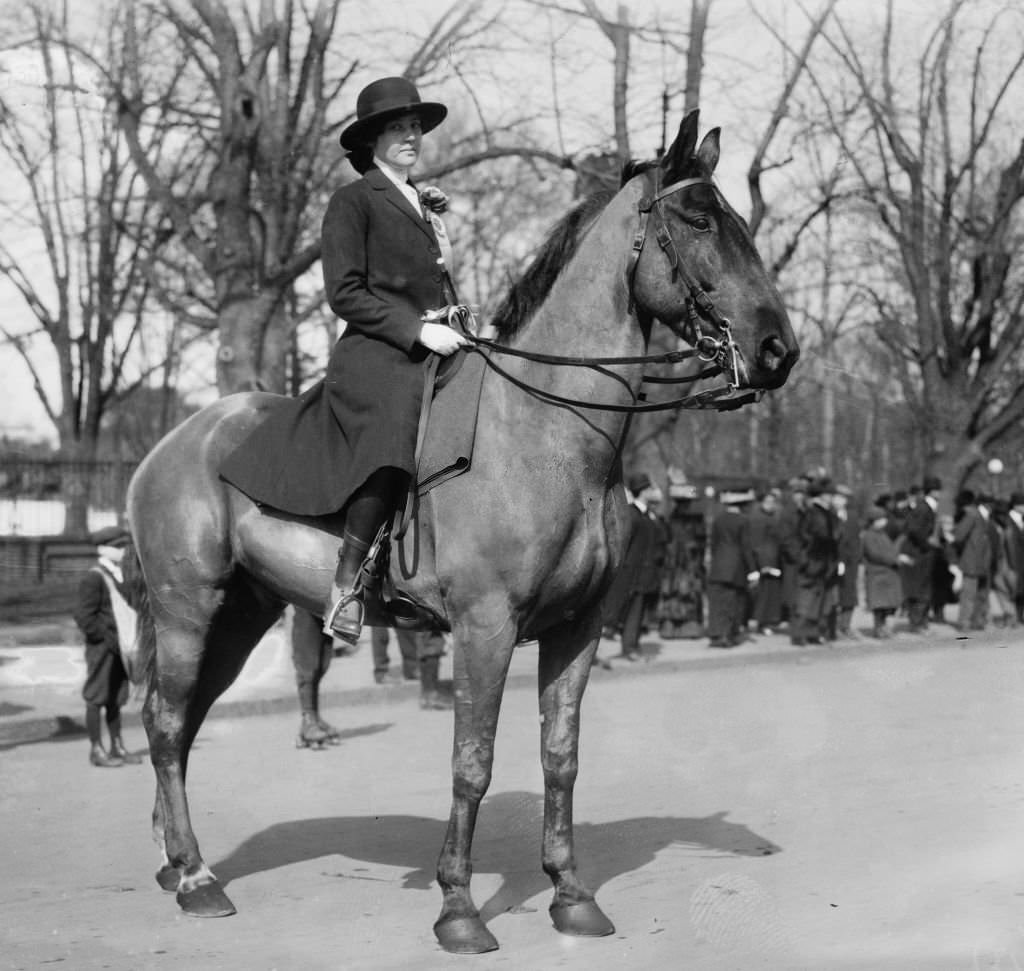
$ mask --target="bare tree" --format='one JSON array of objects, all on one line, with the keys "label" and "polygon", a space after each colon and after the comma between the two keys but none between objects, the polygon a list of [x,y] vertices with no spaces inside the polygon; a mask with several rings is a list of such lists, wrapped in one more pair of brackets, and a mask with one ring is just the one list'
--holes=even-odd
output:
[{"label": "bare tree", "polygon": [[1024,56],[1017,47],[1001,47],[1002,39],[1020,35],[1021,12],[1005,7],[977,30],[976,13],[965,0],[952,0],[914,67],[914,83],[898,72],[905,41],[897,36],[892,3],[887,4],[876,63],[867,63],[850,29],[840,20],[833,46],[861,96],[867,117],[857,137],[851,137],[849,124],[836,122],[828,133],[840,140],[861,196],[865,246],[874,272],[862,275],[861,287],[874,309],[874,334],[893,353],[905,399],[913,416],[926,470],[941,474],[952,486],[960,483],[1018,427],[1024,415],[1024,372],[1020,353],[1024,343],[1021,200],[1024,196],[1024,139],[1008,145],[1004,133],[1013,131],[1024,78]]},{"label": "bare tree", "polygon": [[[159,223],[134,170],[109,106],[109,94],[79,52],[68,27],[68,4],[38,4],[28,7],[22,53],[37,66],[36,77],[0,93],[0,149],[6,162],[7,177],[0,194],[5,230],[0,243],[0,272],[28,310],[34,329],[0,322],[0,334],[19,354],[32,378],[38,399],[57,432],[64,457],[87,462],[96,457],[103,417],[144,379],[147,365],[134,360],[148,312],[147,259],[160,247]],[[86,531],[88,481],[73,489],[65,529],[79,535]],[[105,48],[93,55],[108,65],[109,76],[116,77],[123,66],[110,21],[104,21]],[[57,392],[50,385],[49,360],[56,360]],[[38,352],[40,341],[49,353]]]}]

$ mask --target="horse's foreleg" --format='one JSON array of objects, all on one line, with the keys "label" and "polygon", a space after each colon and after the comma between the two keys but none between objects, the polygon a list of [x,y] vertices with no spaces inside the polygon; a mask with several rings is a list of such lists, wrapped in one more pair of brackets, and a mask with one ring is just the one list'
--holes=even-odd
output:
[{"label": "horse's foreleg", "polygon": [[446,950],[455,953],[480,953],[496,949],[499,944],[481,919],[470,892],[472,842],[479,805],[490,784],[496,730],[502,695],[514,642],[510,621],[491,637],[457,628],[454,661],[455,713],[453,759],[453,799],[448,829],[438,865],[437,878],[443,893],[442,911],[434,926],[435,935]]},{"label": "horse's foreleg", "polygon": [[599,640],[599,617],[590,618],[541,638],[539,660],[539,703],[541,718],[541,747],[545,794],[542,865],[554,884],[554,897],[549,911],[556,929],[564,933],[582,936],[604,936],[614,932],[614,927],[595,902],[593,893],[583,885],[577,874],[573,830],[573,792],[578,770],[579,719],[581,702]]}]

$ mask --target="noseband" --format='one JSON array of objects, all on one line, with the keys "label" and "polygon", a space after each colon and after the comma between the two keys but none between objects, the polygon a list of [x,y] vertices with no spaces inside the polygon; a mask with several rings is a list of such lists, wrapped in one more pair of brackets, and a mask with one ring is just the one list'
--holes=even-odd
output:
[{"label": "noseband", "polygon": [[[655,236],[670,265],[674,278],[679,278],[686,289],[687,334],[682,335],[695,349],[701,361],[715,364],[729,376],[732,387],[738,389],[742,381],[750,378],[740,349],[732,337],[730,321],[719,313],[712,300],[685,266],[667,226],[661,204],[666,197],[696,185],[708,185],[718,196],[718,191],[709,179],[697,177],[680,180],[658,190],[656,176],[654,195],[642,197],[638,205],[639,223],[634,238],[626,273],[630,314],[635,312],[635,278],[641,254],[647,238],[650,219],[653,213],[656,225]],[[715,330],[714,334],[705,333],[703,325],[705,321]]]}]

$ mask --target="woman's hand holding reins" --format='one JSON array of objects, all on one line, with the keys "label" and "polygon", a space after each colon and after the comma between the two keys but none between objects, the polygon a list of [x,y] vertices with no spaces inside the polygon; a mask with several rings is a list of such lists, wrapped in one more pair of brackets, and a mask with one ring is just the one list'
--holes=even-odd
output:
[{"label": "woman's hand holding reins", "polygon": [[447,356],[453,353],[462,347],[469,346],[469,342],[456,331],[446,324],[434,322],[438,319],[437,313],[429,311],[424,315],[424,320],[418,340],[431,351]]}]

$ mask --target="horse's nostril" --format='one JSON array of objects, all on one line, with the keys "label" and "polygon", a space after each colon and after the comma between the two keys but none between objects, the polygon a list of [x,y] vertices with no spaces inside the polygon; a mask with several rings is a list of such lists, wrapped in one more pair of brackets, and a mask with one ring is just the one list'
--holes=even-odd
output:
[{"label": "horse's nostril", "polygon": [[774,335],[763,340],[757,356],[757,362],[760,367],[769,371],[774,371],[781,367],[787,355],[787,347],[779,337]]}]

